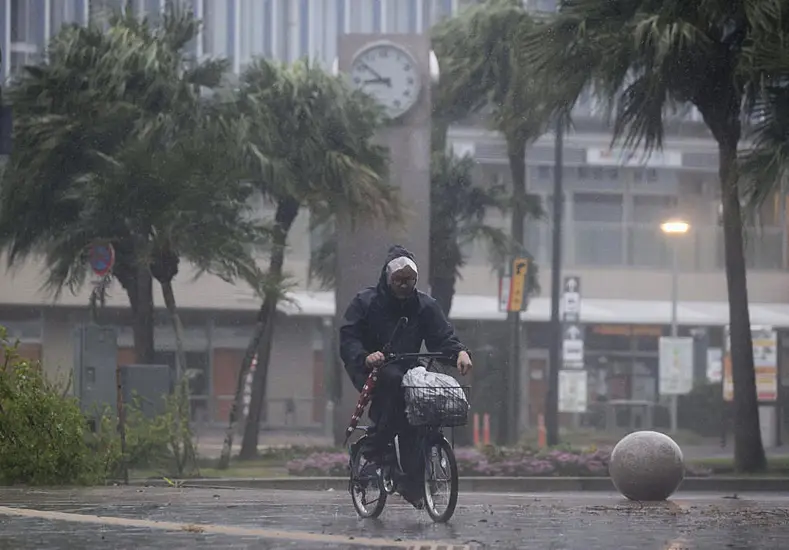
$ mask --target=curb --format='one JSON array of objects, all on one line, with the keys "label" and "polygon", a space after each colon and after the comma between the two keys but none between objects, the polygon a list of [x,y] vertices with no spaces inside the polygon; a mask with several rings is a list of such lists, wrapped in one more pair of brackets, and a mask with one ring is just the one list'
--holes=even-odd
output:
[{"label": "curb", "polygon": [[[616,490],[609,477],[460,477],[460,492],[513,493],[584,492],[611,492]],[[319,491],[346,491],[348,487],[348,479],[343,477],[284,477],[280,478],[227,478],[172,480],[180,488],[278,490]],[[677,492],[706,492],[729,493],[764,492],[771,493],[780,492],[789,493],[789,477],[742,478],[730,477],[706,478],[688,477],[683,482]],[[173,485],[162,479],[150,479],[148,480],[131,480],[129,485],[147,487],[169,487]],[[119,486],[123,482],[113,482]]]}]

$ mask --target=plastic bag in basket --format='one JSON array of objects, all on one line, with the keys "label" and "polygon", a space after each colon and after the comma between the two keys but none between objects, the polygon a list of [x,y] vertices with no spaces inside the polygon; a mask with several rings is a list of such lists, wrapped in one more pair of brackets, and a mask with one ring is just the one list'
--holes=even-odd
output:
[{"label": "plastic bag in basket", "polygon": [[405,395],[406,415],[410,425],[436,425],[453,426],[466,424],[469,405],[463,390],[455,379],[448,375],[437,373],[429,372],[423,367],[417,367],[407,371],[403,378],[402,385]]}]

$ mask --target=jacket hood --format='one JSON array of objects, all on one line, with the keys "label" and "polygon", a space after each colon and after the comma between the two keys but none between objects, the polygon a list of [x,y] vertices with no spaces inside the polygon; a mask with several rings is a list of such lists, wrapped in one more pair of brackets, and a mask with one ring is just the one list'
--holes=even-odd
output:
[{"label": "jacket hood", "polygon": [[416,263],[414,255],[404,247],[400,245],[393,245],[388,251],[386,259],[382,267],[377,287],[378,291],[390,297],[391,293],[387,281],[386,268],[389,262],[399,257],[405,256]]}]

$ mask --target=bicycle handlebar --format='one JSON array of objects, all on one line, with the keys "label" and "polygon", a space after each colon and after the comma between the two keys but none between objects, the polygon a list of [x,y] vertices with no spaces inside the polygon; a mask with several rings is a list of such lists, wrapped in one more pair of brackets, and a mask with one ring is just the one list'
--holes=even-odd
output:
[{"label": "bicycle handlebar", "polygon": [[425,352],[423,353],[392,353],[386,354],[384,364],[406,359],[431,358],[436,359],[442,359],[452,362],[452,357],[440,352]]}]

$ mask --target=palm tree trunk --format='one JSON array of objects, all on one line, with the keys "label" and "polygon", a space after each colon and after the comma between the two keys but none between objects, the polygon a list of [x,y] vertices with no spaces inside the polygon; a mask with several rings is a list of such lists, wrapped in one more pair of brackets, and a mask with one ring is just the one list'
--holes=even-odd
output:
[{"label": "palm tree trunk", "polygon": [[154,317],[153,294],[153,279],[148,265],[140,264],[136,266],[134,280],[134,292],[135,296],[132,302],[133,326],[133,336],[136,362],[143,364],[152,364],[154,360]]},{"label": "palm tree trunk", "polygon": [[[438,303],[445,315],[445,316],[449,317],[455,291],[456,280],[454,275],[450,276],[435,276],[431,278],[431,295]],[[431,266],[432,264],[432,257],[431,259]]]},{"label": "palm tree trunk", "polygon": [[449,123],[447,115],[434,115],[431,121],[431,149],[432,153],[445,153],[447,149],[447,140]]},{"label": "palm tree trunk", "polygon": [[722,196],[725,261],[729,307],[732,369],[734,392],[734,409],[735,469],[740,472],[757,472],[766,470],[766,457],[761,437],[756,388],[751,328],[748,302],[742,219],[737,182],[737,139],[726,141],[719,138],[719,173]]},{"label": "palm tree trunk", "polygon": [[[264,300],[259,313],[263,321],[256,326],[262,331],[254,336],[253,341],[257,340],[258,344],[254,349],[250,343],[250,349],[258,350],[258,360],[252,383],[252,394],[250,398],[249,412],[244,424],[244,430],[239,457],[242,461],[256,458],[259,438],[260,425],[265,399],[267,383],[267,377],[273,340],[274,325],[276,312],[277,298],[268,296]],[[274,263],[274,257],[270,263]]]},{"label": "palm tree trunk", "polygon": [[[521,330],[520,311],[507,313],[507,324],[509,332],[509,358],[507,371],[503,383],[507,393],[503,402],[502,420],[499,424],[499,439],[504,443],[515,443],[519,437],[520,399]],[[524,250],[524,244],[526,193],[526,173],[525,169],[526,143],[513,140],[508,140],[508,160],[511,173],[513,188],[513,208],[511,222],[511,238],[515,246],[514,254],[520,256]]]},{"label": "palm tree trunk", "polygon": [[239,412],[242,407],[243,392],[246,378],[249,372],[253,358],[259,347],[266,328],[265,319],[266,319],[265,310],[262,306],[258,313],[255,329],[253,333],[253,337],[245,352],[237,380],[237,385],[234,397],[229,414],[228,426],[226,430],[223,446],[217,468],[221,470],[229,467],[233,441],[239,418]]},{"label": "palm tree trunk", "polygon": [[191,417],[190,404],[188,392],[189,385],[185,377],[188,369],[184,347],[184,331],[182,322],[178,313],[171,279],[160,282],[164,302],[171,319],[175,335],[176,351],[176,365],[175,390],[178,407],[178,414],[175,420],[178,437],[172,439],[171,444],[175,457],[178,474],[182,475],[189,460],[191,452],[190,445],[180,436],[186,433],[186,429]]},{"label": "palm tree trunk", "polygon": [[[255,332],[246,351],[243,365],[239,373],[236,398],[234,401],[235,415],[231,409],[231,424],[235,422],[243,393],[244,380],[249,370],[252,358],[258,350],[257,366],[254,374],[248,416],[245,421],[244,432],[239,459],[250,459],[256,456],[261,415],[266,391],[267,377],[273,339],[277,300],[277,294],[273,292],[266,295],[259,311]],[[280,281],[282,277],[286,244],[289,231],[298,213],[299,207],[298,201],[291,199],[279,200],[275,216],[275,224],[272,255],[270,260],[269,275],[273,281]],[[229,426],[226,434],[225,447],[232,447],[233,426]],[[227,453],[229,462],[229,449],[223,449],[223,454]]]},{"label": "palm tree trunk", "polygon": [[162,293],[166,308],[170,316],[175,335],[176,353],[176,380],[179,384],[182,377],[186,372],[187,365],[184,347],[184,331],[181,319],[178,313],[173,289],[171,280],[160,282]]}]

